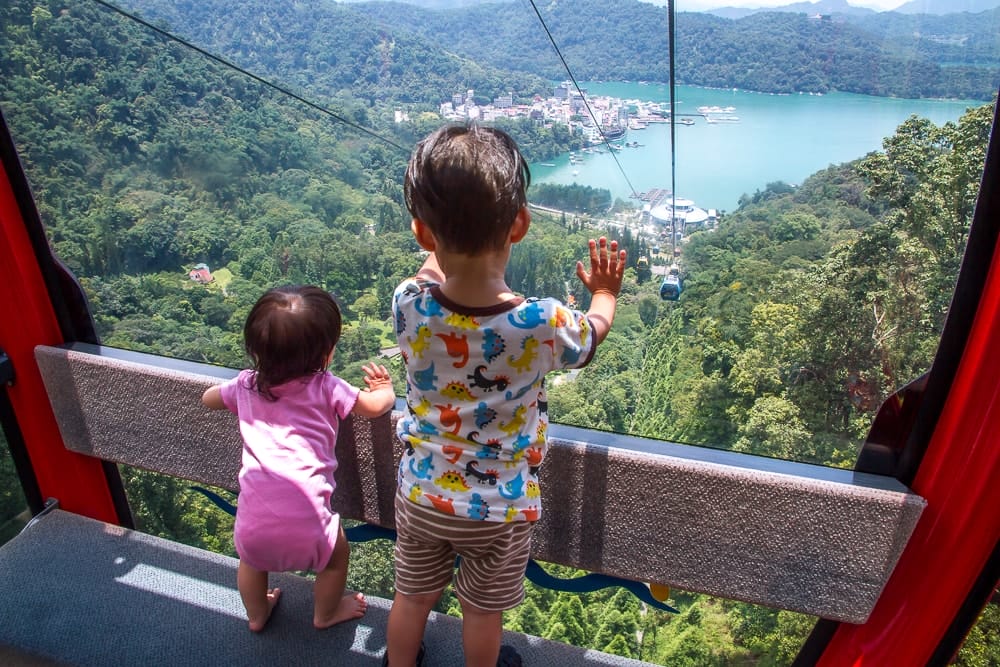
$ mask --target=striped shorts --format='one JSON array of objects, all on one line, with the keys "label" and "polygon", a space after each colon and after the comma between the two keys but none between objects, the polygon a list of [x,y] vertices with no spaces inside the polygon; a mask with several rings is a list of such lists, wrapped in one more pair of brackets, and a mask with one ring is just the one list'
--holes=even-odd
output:
[{"label": "striped shorts", "polygon": [[440,592],[452,581],[456,555],[461,557],[455,581],[455,591],[459,599],[487,612],[504,611],[517,607],[524,598],[524,575],[530,552],[533,522],[489,522],[451,516],[414,503],[397,493],[395,500],[397,539],[395,547],[395,585],[397,592],[408,595],[419,595]]}]

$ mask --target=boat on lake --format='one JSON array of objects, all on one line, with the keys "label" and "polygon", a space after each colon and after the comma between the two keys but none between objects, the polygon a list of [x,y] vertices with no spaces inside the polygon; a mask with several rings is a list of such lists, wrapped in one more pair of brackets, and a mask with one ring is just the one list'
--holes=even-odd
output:
[{"label": "boat on lake", "polygon": [[602,132],[603,136],[606,141],[613,141],[625,137],[627,130],[625,127],[617,126],[609,126],[602,128]]},{"label": "boat on lake", "polygon": [[710,106],[699,106],[697,109],[700,114],[705,114],[733,113],[736,109],[732,106],[721,107],[716,105]]}]

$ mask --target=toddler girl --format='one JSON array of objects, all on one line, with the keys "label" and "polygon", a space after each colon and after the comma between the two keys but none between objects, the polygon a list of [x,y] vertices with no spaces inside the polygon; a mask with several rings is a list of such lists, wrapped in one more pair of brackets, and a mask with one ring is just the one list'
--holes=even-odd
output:
[{"label": "toddler girl", "polygon": [[201,399],[211,409],[229,409],[238,416],[244,445],[239,480],[240,491],[233,538],[239,558],[237,582],[252,632],[262,631],[280,597],[280,588],[268,588],[269,571],[315,570],[313,626],[320,629],[363,616],[368,605],[362,593],[344,594],[350,550],[338,515],[329,505],[335,485],[335,446],[339,422],[349,414],[372,418],[387,412],[396,401],[391,379],[384,366],[369,364],[364,367],[366,390],[360,390],[327,371],[341,333],[341,316],[336,303],[327,292],[311,285],[271,288],[254,305],[244,326],[244,344],[253,366],[228,382],[208,388]]}]

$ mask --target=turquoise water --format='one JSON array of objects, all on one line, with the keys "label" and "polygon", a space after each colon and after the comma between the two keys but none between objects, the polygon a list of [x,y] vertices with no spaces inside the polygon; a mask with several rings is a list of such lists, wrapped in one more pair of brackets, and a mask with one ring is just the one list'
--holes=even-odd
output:
[{"label": "turquoise water", "polygon": [[[841,93],[822,95],[778,95],[678,86],[675,93],[678,114],[696,114],[699,106],[734,107],[740,121],[709,124],[698,115],[693,126],[676,125],[676,189],[679,196],[694,200],[699,207],[734,211],[742,194],[750,194],[777,180],[796,185],[820,169],[859,158],[872,151],[881,149],[883,138],[892,135],[899,124],[915,113],[939,125],[956,120],[969,108],[985,102],[894,99]],[[633,190],[640,193],[656,188],[671,189],[670,133],[668,124],[652,124],[646,129],[628,131],[627,141],[638,141],[642,146],[605,154],[584,154],[584,162],[570,165],[568,155],[550,161],[554,167],[531,164],[533,183],[577,184],[610,189],[614,198],[629,200]],[[581,83],[589,94],[650,101],[669,102],[669,88],[665,85],[629,83]]]}]

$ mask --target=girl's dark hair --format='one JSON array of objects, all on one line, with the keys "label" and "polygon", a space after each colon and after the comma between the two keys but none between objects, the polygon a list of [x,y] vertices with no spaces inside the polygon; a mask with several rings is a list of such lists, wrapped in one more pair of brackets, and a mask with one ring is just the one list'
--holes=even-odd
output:
[{"label": "girl's dark hair", "polygon": [[341,312],[330,294],[315,286],[285,286],[271,289],[261,296],[249,313],[244,328],[244,346],[252,362],[254,388],[270,400],[277,400],[272,388],[291,380],[325,371],[328,357],[341,337]]},{"label": "girl's dark hair", "polygon": [[409,162],[404,181],[404,197],[412,217],[419,219],[433,231],[438,241],[450,251],[471,255],[502,248],[517,214],[527,203],[526,191],[530,183],[530,171],[514,140],[500,129],[469,124],[444,126],[419,142]]}]

